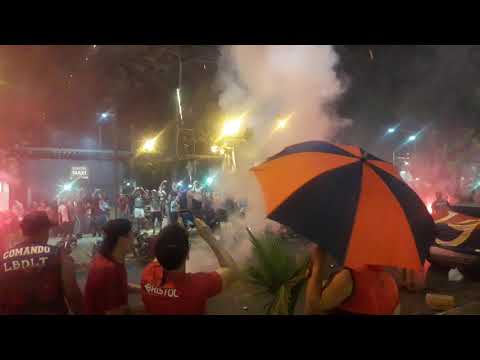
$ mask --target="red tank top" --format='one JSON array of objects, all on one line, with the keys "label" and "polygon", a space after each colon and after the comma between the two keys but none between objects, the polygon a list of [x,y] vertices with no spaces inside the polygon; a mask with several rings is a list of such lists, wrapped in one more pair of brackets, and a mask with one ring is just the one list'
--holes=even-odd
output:
[{"label": "red tank top", "polygon": [[68,310],[64,296],[61,275],[61,256],[59,248],[48,245],[27,244],[23,243],[2,253],[0,260],[0,313],[5,314],[67,314]]},{"label": "red tank top", "polygon": [[350,270],[353,281],[353,288],[351,296],[339,307],[339,311],[353,314],[366,315],[393,315],[395,310],[399,303],[399,294],[397,285],[394,278],[390,274],[383,270],[366,267],[361,270]]}]

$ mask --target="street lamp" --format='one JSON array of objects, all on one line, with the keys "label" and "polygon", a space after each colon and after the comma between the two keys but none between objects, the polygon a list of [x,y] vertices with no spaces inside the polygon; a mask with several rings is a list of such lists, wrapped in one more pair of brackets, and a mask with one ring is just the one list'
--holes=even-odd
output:
[{"label": "street lamp", "polygon": [[155,136],[155,138],[147,139],[143,144],[141,148],[142,151],[146,153],[151,153],[155,151],[157,139]]},{"label": "street lamp", "polygon": [[[400,130],[398,126],[394,127],[391,127],[387,129],[386,135],[390,135],[396,132],[404,133],[403,134],[408,136],[404,142],[401,146],[402,146],[409,143],[413,143],[414,145],[414,151],[415,153],[416,145],[415,141],[417,140],[418,136],[419,133],[417,133],[410,131],[401,129]],[[393,164],[395,167],[396,159],[396,153],[397,152],[393,151],[393,156],[392,156]]]},{"label": "street lamp", "polygon": [[242,122],[242,118],[239,118],[235,119],[229,120],[224,123],[221,135],[222,139],[224,137],[233,137],[239,134],[241,128]]},{"label": "street lamp", "polygon": [[206,181],[206,185],[209,186],[211,186],[214,180],[214,177],[212,176],[208,176],[210,177],[207,177]]}]

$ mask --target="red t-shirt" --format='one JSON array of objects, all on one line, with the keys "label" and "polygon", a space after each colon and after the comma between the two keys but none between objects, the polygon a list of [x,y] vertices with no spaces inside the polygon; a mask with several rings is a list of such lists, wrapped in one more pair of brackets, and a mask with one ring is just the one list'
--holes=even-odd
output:
[{"label": "red t-shirt", "polygon": [[85,291],[86,314],[104,314],[108,311],[128,304],[128,288],[127,273],[124,264],[117,263],[100,255],[96,255],[90,265]]},{"label": "red t-shirt", "polygon": [[207,273],[195,273],[169,272],[165,271],[158,262],[154,261],[149,264],[144,270],[141,283],[142,287],[142,299],[147,313],[158,315],[202,315],[206,313],[206,306],[208,298],[215,296],[221,292],[222,288],[222,280],[219,274],[215,272]]}]

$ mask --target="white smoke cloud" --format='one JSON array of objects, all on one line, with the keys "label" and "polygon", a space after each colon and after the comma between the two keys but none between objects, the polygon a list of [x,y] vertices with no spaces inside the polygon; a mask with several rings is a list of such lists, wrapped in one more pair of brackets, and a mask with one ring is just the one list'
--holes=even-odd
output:
[{"label": "white smoke cloud", "polygon": [[[237,156],[238,171],[233,175],[222,174],[218,179],[219,190],[238,198],[248,198],[248,209],[244,225],[250,226],[255,230],[260,230],[267,223],[261,191],[255,179],[249,170],[253,165],[280,151],[287,146],[300,142],[311,140],[332,140],[338,130],[350,124],[350,120],[338,118],[332,105],[341,95],[345,89],[334,70],[339,58],[332,46],[314,46],[250,45],[248,46],[227,46],[223,47],[219,65],[217,85],[220,91],[219,104],[224,114],[231,115],[247,112],[246,125],[253,130],[253,138],[248,143],[238,147]],[[275,119],[294,113],[286,129],[274,133]],[[227,246],[237,260],[248,254],[248,246],[241,246],[237,243],[234,248]]]},{"label": "white smoke cloud", "polygon": [[[221,92],[219,102],[222,109],[227,115],[248,111],[247,121],[254,131],[257,150],[261,148],[268,152],[280,151],[283,147],[302,141],[324,139],[331,139],[339,128],[349,124],[349,120],[339,119],[329,107],[345,90],[334,69],[339,58],[331,46],[259,46],[254,46],[227,46],[223,48],[219,71],[219,85]],[[270,137],[274,119],[291,113],[295,114],[287,131],[280,132]]]}]

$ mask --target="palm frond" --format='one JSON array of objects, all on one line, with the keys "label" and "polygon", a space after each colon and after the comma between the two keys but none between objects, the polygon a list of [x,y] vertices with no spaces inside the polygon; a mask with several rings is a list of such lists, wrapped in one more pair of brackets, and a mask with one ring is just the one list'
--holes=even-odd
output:
[{"label": "palm frond", "polygon": [[285,243],[282,241],[281,237],[266,231],[261,237],[257,238],[251,235],[252,251],[252,258],[245,270],[245,277],[247,281],[257,289],[259,295],[267,296],[268,300],[265,305],[266,313],[271,314],[286,315],[293,314],[294,309],[305,280],[305,276],[308,265],[308,258],[299,265],[296,264],[295,258],[291,254]]}]

